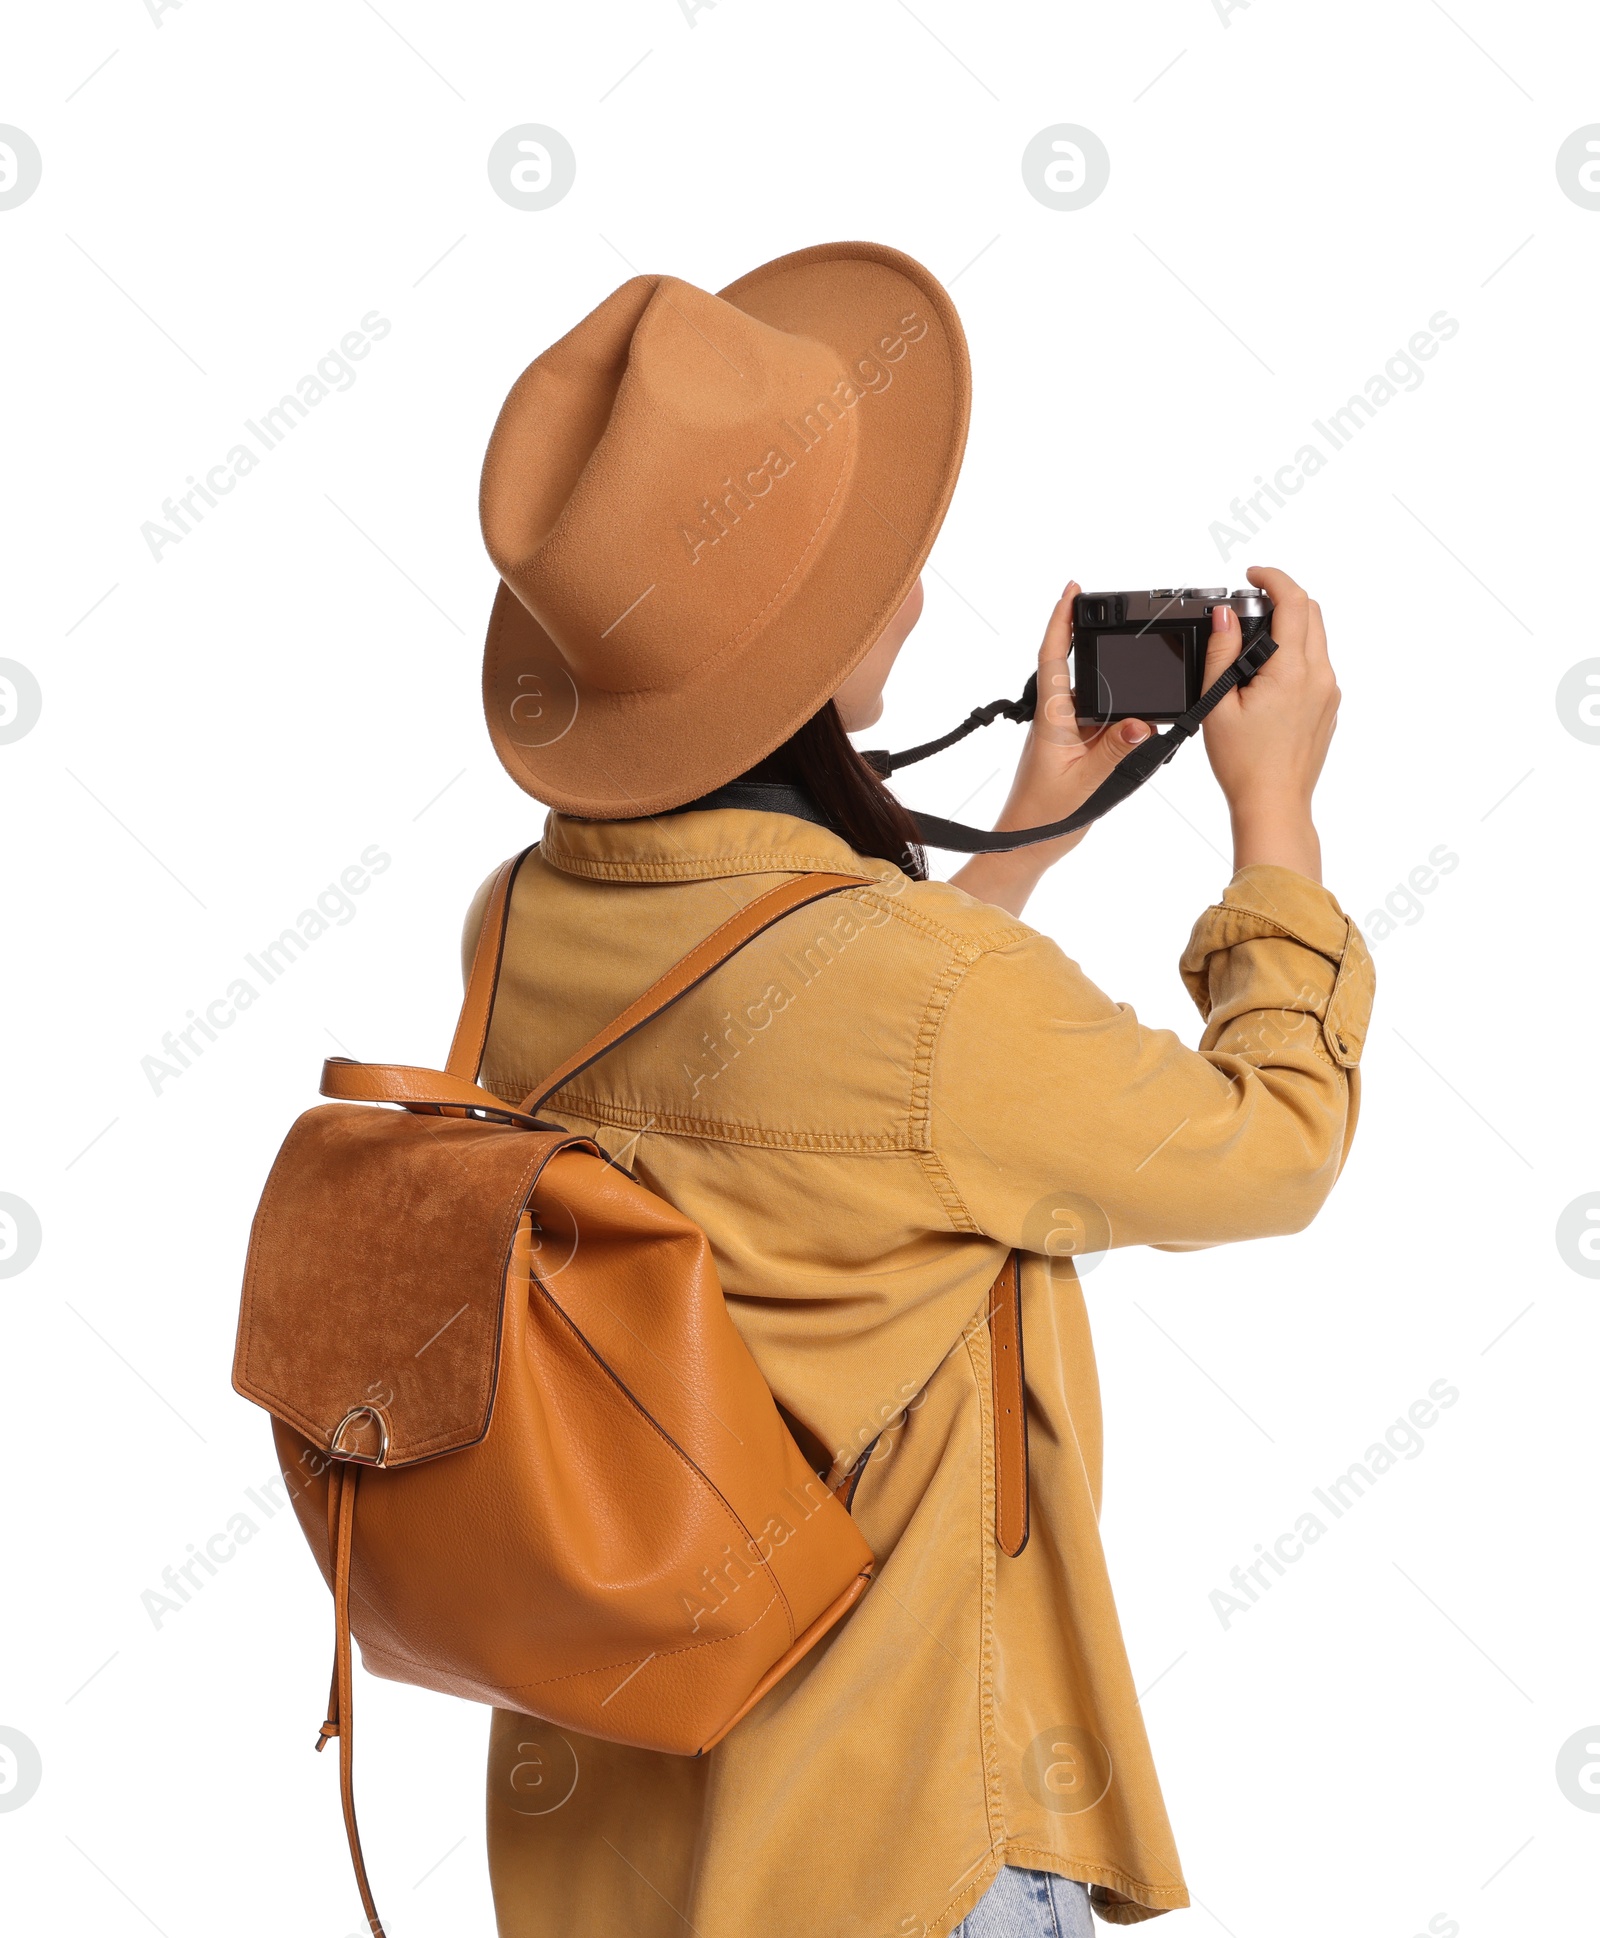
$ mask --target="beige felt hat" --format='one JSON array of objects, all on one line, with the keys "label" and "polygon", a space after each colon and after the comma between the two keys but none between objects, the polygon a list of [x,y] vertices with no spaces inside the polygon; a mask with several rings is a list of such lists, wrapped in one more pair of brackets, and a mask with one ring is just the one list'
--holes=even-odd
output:
[{"label": "beige felt hat", "polygon": [[971,397],[965,335],[945,290],[917,261],[887,247],[847,241],[779,257],[713,295],[669,276],[635,276],[529,366],[507,397],[490,440],[482,476],[481,517],[486,546],[502,578],[489,624],[482,683],[488,727],[498,756],[520,786],[550,806],[591,818],[627,818],[681,805],[732,779],[782,742],[835,692],[909,594],[943,520],[963,454]]}]

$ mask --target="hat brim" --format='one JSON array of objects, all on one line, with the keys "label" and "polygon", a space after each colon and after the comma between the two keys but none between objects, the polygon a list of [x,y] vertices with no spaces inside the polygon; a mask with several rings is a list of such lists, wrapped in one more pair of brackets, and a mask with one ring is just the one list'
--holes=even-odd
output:
[{"label": "hat brim", "polygon": [[[577,686],[551,638],[504,582],[499,587],[490,619],[483,674],[486,719],[498,756],[520,787],[552,807],[588,818],[627,819],[679,806],[729,782],[782,743],[836,692],[910,594],[944,519],[963,457],[970,410],[970,370],[964,332],[944,288],[915,260],[887,247],[860,242],[817,246],[776,259],[732,283],[718,295],[766,324],[829,344],[849,369],[870,355],[891,375],[886,387],[865,392],[858,404],[855,460],[846,503],[800,585],[758,637],[706,674],[670,690],[618,693]],[[877,346],[912,326],[900,320],[913,315],[928,327],[891,362]]]}]

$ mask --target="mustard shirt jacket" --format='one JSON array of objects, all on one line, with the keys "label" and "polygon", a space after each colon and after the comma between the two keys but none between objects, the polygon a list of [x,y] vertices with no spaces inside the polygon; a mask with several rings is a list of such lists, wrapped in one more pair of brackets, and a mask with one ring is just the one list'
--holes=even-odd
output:
[{"label": "mustard shirt jacket", "polygon": [[[1098,1533],[1102,1424],[1093,1348],[1072,1254],[1132,1245],[1187,1247],[1298,1231],[1316,1214],[1340,1172],[1357,1121],[1359,1060],[1375,984],[1368,948],[1330,893],[1292,870],[1253,864],[1197,920],[1178,966],[1205,1023],[1198,1051],[1105,996],[1050,939],[946,883],[915,881],[807,821],[742,808],[593,823],[554,814],[518,878],[482,1080],[500,1096],[519,1098],[721,921],[781,878],[812,871],[861,872],[871,883],[795,912],[553,1099],[545,1114],[585,1132],[708,1232],[732,1315],[802,1444],[836,1481],[871,1447],[852,1509],[880,1565],[861,1603],[713,1752],[692,1760],[576,1737],[510,1711],[493,1715],[488,1780],[489,1862],[501,1938],[942,1938],[1008,1862],[1083,1881],[1102,1920],[1128,1925],[1189,1903],[1127,1662]],[[1009,1248],[1020,1248],[1033,1503],[1029,1541],[1016,1559],[996,1547],[987,1292]]]}]

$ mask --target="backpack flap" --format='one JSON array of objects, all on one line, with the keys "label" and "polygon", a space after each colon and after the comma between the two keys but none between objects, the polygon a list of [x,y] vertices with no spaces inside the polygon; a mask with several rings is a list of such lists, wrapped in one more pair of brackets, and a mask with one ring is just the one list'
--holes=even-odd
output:
[{"label": "backpack flap", "polygon": [[565,1132],[339,1103],[312,1108],[295,1122],[275,1162],[252,1227],[234,1363],[234,1388],[329,1454],[367,1464],[400,1468],[475,1444],[487,1433],[496,1391],[505,1290],[518,1224],[543,1166],[559,1148],[592,1145]]}]

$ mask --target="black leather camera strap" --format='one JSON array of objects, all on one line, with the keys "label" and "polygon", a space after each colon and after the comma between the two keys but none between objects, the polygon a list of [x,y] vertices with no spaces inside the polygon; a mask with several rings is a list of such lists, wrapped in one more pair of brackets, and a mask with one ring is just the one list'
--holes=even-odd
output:
[{"label": "black leather camera strap", "polygon": [[[1075,812],[1056,822],[1028,829],[985,831],[911,809],[923,842],[930,848],[966,854],[1003,853],[1066,836],[1087,827],[1132,795],[1192,737],[1215,706],[1235,687],[1248,683],[1276,649],[1277,642],[1264,633],[1243,647],[1236,658],[1188,710],[1163,733],[1154,733],[1124,756],[1109,776]],[[1037,705],[1037,678],[1034,674],[1017,701],[999,700],[974,710],[961,725],[944,736],[896,755],[883,751],[866,752],[862,757],[885,777],[950,746],[999,717],[1031,722]]]}]

